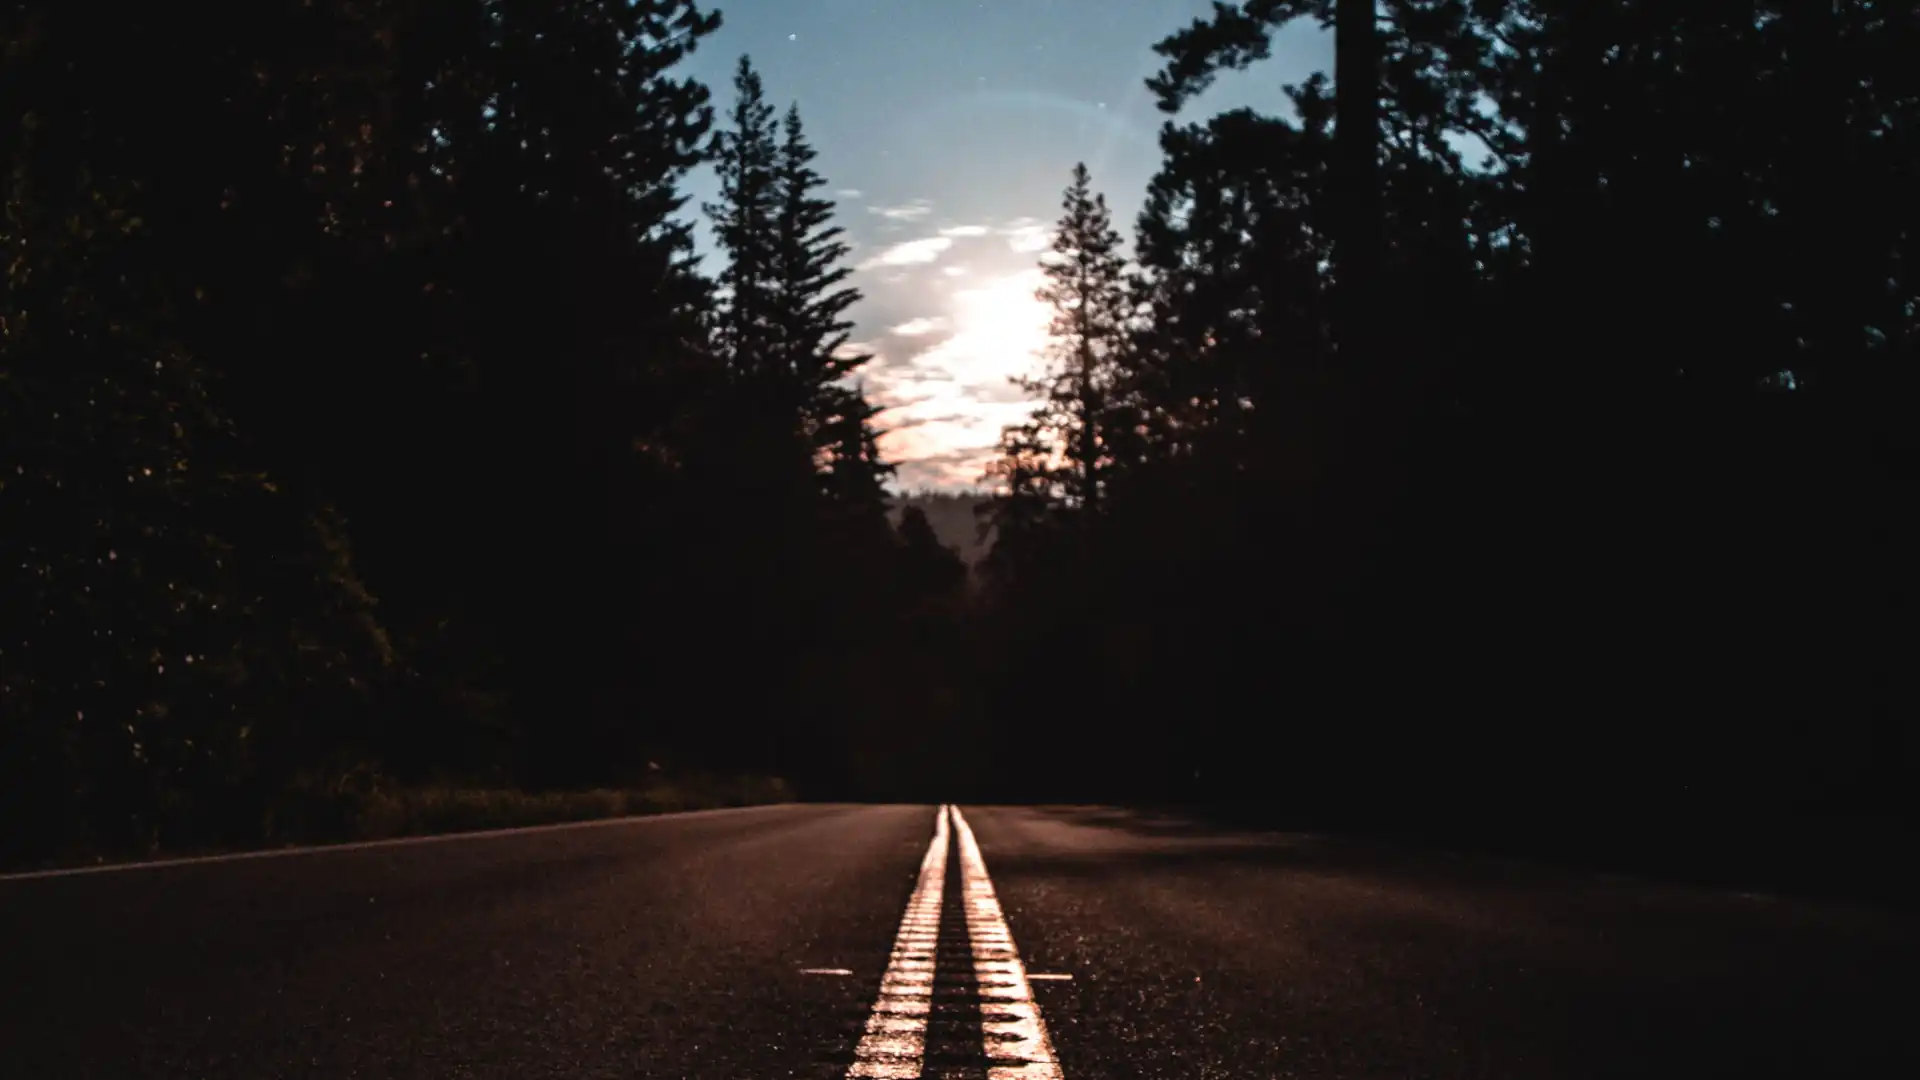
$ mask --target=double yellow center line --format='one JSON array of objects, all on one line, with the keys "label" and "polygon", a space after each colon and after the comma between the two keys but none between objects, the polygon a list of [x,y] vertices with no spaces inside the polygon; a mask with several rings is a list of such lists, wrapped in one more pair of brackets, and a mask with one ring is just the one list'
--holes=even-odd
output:
[{"label": "double yellow center line", "polygon": [[973,832],[957,807],[943,805],[939,810],[932,839],[907,906],[878,995],[847,1076],[875,1080],[917,1080],[923,1070],[949,845],[957,840],[965,918],[982,1015],[981,1040],[990,1080],[1063,1080],[1052,1044]]}]

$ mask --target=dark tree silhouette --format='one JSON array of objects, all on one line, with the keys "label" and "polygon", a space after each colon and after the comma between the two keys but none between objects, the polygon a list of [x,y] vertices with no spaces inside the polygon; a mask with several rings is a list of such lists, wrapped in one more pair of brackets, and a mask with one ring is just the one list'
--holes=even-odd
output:
[{"label": "dark tree silhouette", "polygon": [[854,685],[857,672],[884,651],[892,535],[887,525],[883,486],[892,469],[879,455],[873,409],[854,379],[870,357],[850,352],[847,311],[861,296],[848,285],[847,253],[797,107],[776,123],[757,73],[744,57],[736,75],[731,124],[718,141],[721,198],[707,209],[728,261],[721,274],[716,341],[730,378],[700,483],[719,498],[705,515],[712,540],[695,556],[710,587],[709,610],[698,617],[713,648],[725,648],[760,675],[720,692],[756,744],[767,747],[766,768],[796,769],[846,782],[848,757],[880,704]]},{"label": "dark tree silhouette", "polygon": [[0,554],[9,570],[0,594],[6,617],[0,659],[0,861],[66,850],[145,850],[199,836],[246,840],[270,812],[276,789],[341,766],[341,753],[368,749],[368,694],[383,681],[391,656],[332,513],[305,510],[259,467],[214,395],[215,375],[181,340],[176,297],[146,269],[166,260],[165,236],[145,227],[146,206],[134,184],[95,177],[36,138],[49,127],[58,146],[72,117],[29,117],[9,137],[10,180],[0,238],[14,255],[0,300],[4,340],[0,401]]},{"label": "dark tree silhouette", "polygon": [[862,387],[848,383],[873,357],[847,351],[853,324],[844,316],[862,295],[844,284],[853,271],[843,263],[850,251],[840,227],[833,225],[834,203],[821,196],[827,182],[811,165],[818,155],[806,140],[797,104],[785,116],[775,178],[779,207],[774,234],[779,241],[772,262],[776,282],[774,301],[786,376],[791,378],[804,434],[828,496],[870,521],[877,521],[883,500],[883,484],[893,471],[881,458],[872,421],[878,411],[867,401]]},{"label": "dark tree silhouette", "polygon": [[[664,769],[785,773],[818,795],[1206,799],[1304,819],[1645,845],[1666,834],[1718,852],[1809,814],[1911,815],[1920,762],[1905,664],[1915,589],[1911,514],[1920,216],[1920,23],[1882,1],[1241,0],[1168,36],[1149,88],[1176,115],[1221,71],[1262,63],[1279,28],[1304,18],[1335,32],[1334,67],[1287,88],[1292,115],[1169,116],[1129,260],[1085,169],[1076,171],[1047,273],[1055,342],[1030,421],[1006,431],[966,566],[944,543],[968,500],[894,500],[854,337],[847,248],[797,107],[780,120],[746,59],[718,132],[707,90],[675,70],[720,24],[693,0],[434,0],[140,8],[67,0],[0,9],[5,272],[0,330],[0,860],[336,835],[350,801],[394,785],[625,785]],[[681,182],[707,160],[721,183],[707,216],[725,258],[712,281],[699,272]]]},{"label": "dark tree silhouette", "polygon": [[907,587],[912,595],[936,596],[951,595],[963,585],[967,576],[967,567],[953,549],[941,543],[922,508],[910,505],[903,511],[897,530],[903,546],[903,562],[908,580]]},{"label": "dark tree silhouette", "polygon": [[776,260],[782,237],[777,224],[783,212],[779,131],[774,108],[766,101],[763,81],[747,56],[741,56],[734,80],[735,100],[724,127],[715,138],[713,156],[720,187],[719,201],[704,207],[728,260],[716,279],[728,297],[718,313],[717,344],[737,379],[770,381],[779,376],[774,367],[781,361],[776,291],[780,284]]},{"label": "dark tree silhouette", "polygon": [[1113,463],[1117,428],[1123,425],[1118,398],[1126,362],[1132,303],[1120,235],[1113,229],[1104,196],[1094,193],[1085,164],[1076,167],[1063,201],[1063,214],[1048,256],[1041,261],[1046,281],[1036,295],[1053,308],[1049,368],[1043,377],[1019,379],[1019,386],[1040,401],[1028,423],[1008,429],[1002,442],[1003,457],[989,472],[1006,490],[994,514],[1002,540],[998,548],[1008,558],[1016,557],[1035,515],[1074,516],[1088,529],[1103,511],[1103,495]]},{"label": "dark tree silhouette", "polygon": [[[1911,208],[1882,198],[1913,169],[1912,79],[1883,65],[1915,27],[1874,5],[1706,4],[1676,16],[1646,4],[1225,2],[1158,47],[1167,64],[1148,84],[1175,113],[1221,70],[1259,63],[1279,26],[1306,17],[1335,29],[1337,72],[1291,86],[1292,121],[1239,112],[1165,130],[1166,166],[1149,191],[1136,246],[1140,319],[1115,396],[1130,420],[1114,428],[1099,531],[1070,527],[1053,473],[1067,444],[1041,422],[1010,432],[996,473],[995,715],[1095,714],[1138,744],[1125,760],[1077,763],[1104,784],[1150,758],[1189,793],[1409,821],[1513,806],[1671,820],[1730,806],[1751,818],[1842,805],[1889,807],[1914,759],[1912,729],[1887,720],[1887,644],[1844,610],[1860,601],[1883,620],[1912,599],[1912,574],[1879,538],[1896,534],[1884,495],[1910,474],[1913,444],[1884,406],[1909,392],[1916,288],[1892,256]],[[1576,761],[1535,754],[1541,731],[1590,733]],[[1077,535],[1092,546],[1050,564],[1016,554],[1068,548]],[[1083,672],[1068,702],[1052,692],[1062,671]],[[1042,771],[1077,767],[1070,738]],[[1826,736],[1809,736],[1807,717],[1837,713]],[[1469,720],[1433,723],[1440,702]]]}]

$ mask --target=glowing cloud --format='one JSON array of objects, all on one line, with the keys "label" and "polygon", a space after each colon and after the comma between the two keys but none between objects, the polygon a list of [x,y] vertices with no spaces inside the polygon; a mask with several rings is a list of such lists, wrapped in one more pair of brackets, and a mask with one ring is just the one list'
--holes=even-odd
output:
[{"label": "glowing cloud", "polygon": [[955,238],[972,238],[986,236],[990,231],[986,226],[974,225],[962,225],[942,229],[939,235]]},{"label": "glowing cloud", "polygon": [[1044,224],[1023,224],[1002,230],[1002,235],[1007,237],[1009,246],[1015,253],[1032,254],[1047,250],[1053,243],[1053,230]]},{"label": "glowing cloud", "polygon": [[992,280],[978,287],[952,293],[954,335],[917,356],[915,366],[943,372],[963,385],[1001,387],[1013,376],[1032,374],[1039,365],[1039,359],[1048,342],[1051,310],[1034,295],[1045,279],[1041,271],[1036,268]]},{"label": "glowing cloud", "polygon": [[860,264],[859,269],[870,269],[881,266],[894,267],[932,263],[953,245],[953,239],[945,237],[932,237],[923,239],[904,242],[893,246]]},{"label": "glowing cloud", "polygon": [[904,464],[918,483],[963,487],[977,483],[986,464],[994,458],[1001,428],[1023,420],[1033,405],[1009,380],[1038,371],[1048,339],[1051,311],[1034,296],[1044,277],[1038,268],[987,280],[975,287],[950,293],[950,318],[918,319],[904,325],[919,330],[919,323],[939,323],[953,332],[902,364],[915,392],[910,399],[893,392],[887,396],[898,404],[881,424],[894,428],[883,438],[883,448],[891,458]]},{"label": "glowing cloud", "polygon": [[883,367],[887,360],[878,346],[864,342],[850,341],[839,346],[834,352],[835,356],[845,359],[864,357],[870,358],[870,363]]},{"label": "glowing cloud", "polygon": [[867,208],[869,212],[892,221],[916,221],[932,213],[932,204],[926,199],[917,199],[898,206],[871,206]]},{"label": "glowing cloud", "polygon": [[949,324],[948,319],[936,317],[923,317],[913,319],[892,328],[891,333],[898,336],[909,337],[925,336],[946,329]]}]

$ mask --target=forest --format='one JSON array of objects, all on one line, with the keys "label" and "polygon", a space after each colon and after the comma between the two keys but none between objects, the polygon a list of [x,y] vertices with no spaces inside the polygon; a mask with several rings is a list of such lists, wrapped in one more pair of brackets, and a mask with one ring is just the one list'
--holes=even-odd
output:
[{"label": "forest", "polygon": [[[807,127],[745,60],[720,92],[676,72],[722,17],[694,0],[294,0],[136,8],[63,0],[0,10],[0,153],[6,168],[0,367],[0,861],[300,838],[328,793],[451,783],[547,792],[633,785],[660,768],[785,778],[803,797],[1205,802],[1327,823],[1912,814],[1920,761],[1914,730],[1914,360],[1920,340],[1920,27],[1910,6],[1878,0],[1244,0],[1166,36],[1149,86],[1170,118],[1223,71],[1259,66],[1288,22],[1314,20],[1335,32],[1335,67],[1288,88],[1290,116],[1238,111],[1163,126],[1164,162],[1137,223],[1117,223],[1084,167],[1068,174],[1042,296],[1057,317],[1031,420],[1006,431],[967,560],[943,543],[920,506],[896,507],[849,314],[860,298]],[[722,270],[706,276],[693,250],[696,215],[720,241]],[[686,176],[706,164],[721,180],[712,205],[689,206]]]}]

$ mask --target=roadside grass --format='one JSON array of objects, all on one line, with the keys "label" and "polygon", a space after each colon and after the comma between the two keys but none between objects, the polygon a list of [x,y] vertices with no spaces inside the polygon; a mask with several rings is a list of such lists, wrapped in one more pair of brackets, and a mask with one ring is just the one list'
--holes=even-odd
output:
[{"label": "roadside grass", "polygon": [[759,778],[717,778],[663,782],[641,788],[531,793],[512,790],[464,788],[433,788],[376,793],[354,797],[351,807],[351,826],[344,840],[369,840],[542,825],[792,801],[792,793],[782,780]]},{"label": "roadside grass", "polygon": [[217,818],[183,813],[148,831],[143,841],[111,843],[82,833],[36,857],[0,859],[0,873],[54,870],[179,858],[548,825],[795,801],[794,792],[783,779],[762,777],[688,774],[652,779],[637,787],[535,792],[499,787],[453,785],[396,787],[373,783],[296,784],[268,798],[260,811]]}]

